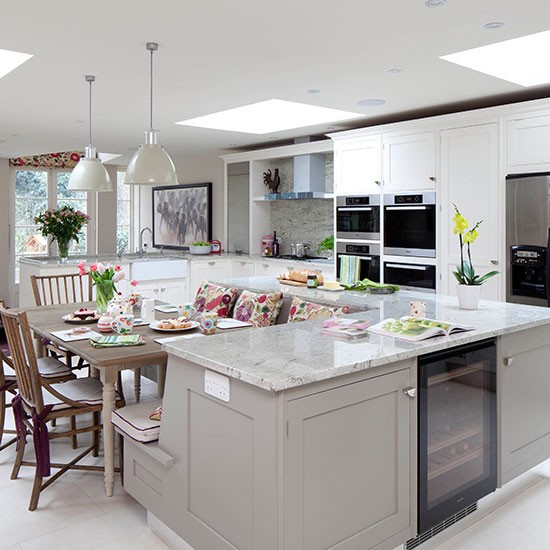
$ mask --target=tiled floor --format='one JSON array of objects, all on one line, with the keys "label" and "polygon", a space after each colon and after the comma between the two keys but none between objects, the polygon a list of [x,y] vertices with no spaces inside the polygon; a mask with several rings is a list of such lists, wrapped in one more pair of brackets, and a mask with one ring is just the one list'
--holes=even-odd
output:
[{"label": "tiled floor", "polygon": [[[131,497],[126,494],[117,481],[114,497],[105,497],[102,475],[91,472],[69,472],[42,493],[37,512],[27,512],[32,484],[33,469],[23,467],[19,479],[14,481],[9,480],[13,460],[14,446],[0,453],[0,550],[110,550],[160,550],[168,548],[146,527],[146,511]],[[491,513],[469,526],[466,520],[421,546],[419,550],[550,550],[550,461],[505,487],[500,494],[509,493],[496,504],[494,500],[489,508],[495,508]],[[142,400],[156,398],[156,385],[142,378]],[[65,442],[59,440],[54,443],[53,456],[63,458],[73,453]],[[125,392],[129,403],[133,394],[131,373],[125,373]]]}]

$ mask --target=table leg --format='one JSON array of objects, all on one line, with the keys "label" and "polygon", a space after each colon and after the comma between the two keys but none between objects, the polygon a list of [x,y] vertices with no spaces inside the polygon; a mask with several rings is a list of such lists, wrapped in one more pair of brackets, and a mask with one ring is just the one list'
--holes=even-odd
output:
[{"label": "table leg", "polygon": [[107,497],[113,496],[114,481],[115,435],[114,429],[111,421],[111,414],[115,407],[115,383],[117,376],[117,371],[110,369],[100,369],[100,378],[103,385],[103,425],[104,447],[104,480]]},{"label": "table leg", "polygon": [[141,380],[141,368],[135,368],[134,370],[133,368],[134,382],[134,395],[136,403],[140,402]]},{"label": "table leg", "polygon": [[163,365],[158,365],[157,376],[157,394],[158,398],[163,398],[165,388],[166,372],[166,363],[162,364]]}]

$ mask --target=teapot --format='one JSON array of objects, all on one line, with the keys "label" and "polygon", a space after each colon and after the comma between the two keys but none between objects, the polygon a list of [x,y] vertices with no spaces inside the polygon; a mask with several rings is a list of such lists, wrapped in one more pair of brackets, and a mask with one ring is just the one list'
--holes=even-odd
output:
[{"label": "teapot", "polygon": [[133,313],[133,305],[131,301],[127,298],[117,295],[108,303],[106,311],[106,315],[114,319],[115,318],[120,315],[128,315]]}]

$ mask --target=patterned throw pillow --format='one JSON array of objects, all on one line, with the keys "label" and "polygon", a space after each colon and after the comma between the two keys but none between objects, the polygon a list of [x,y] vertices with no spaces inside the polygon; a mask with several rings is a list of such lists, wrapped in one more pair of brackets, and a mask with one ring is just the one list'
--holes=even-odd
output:
[{"label": "patterned throw pillow", "polygon": [[326,319],[339,314],[345,314],[349,313],[349,306],[337,307],[324,306],[322,305],[306,301],[298,297],[293,297],[292,304],[289,312],[288,323],[319,319]]},{"label": "patterned throw pillow", "polygon": [[218,317],[228,317],[237,296],[237,288],[225,288],[203,280],[197,292],[194,304],[194,306],[199,314],[205,311],[218,313]]},{"label": "patterned throw pillow", "polygon": [[257,327],[263,327],[275,324],[283,302],[283,296],[282,292],[276,292],[267,294],[251,292],[244,289],[236,302],[233,314],[233,318],[243,321],[248,321]]}]

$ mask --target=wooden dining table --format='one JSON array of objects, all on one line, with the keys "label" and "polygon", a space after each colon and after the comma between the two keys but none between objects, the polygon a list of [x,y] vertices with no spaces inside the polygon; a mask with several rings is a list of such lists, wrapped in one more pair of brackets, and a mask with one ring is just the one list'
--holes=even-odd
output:
[{"label": "wooden dining table", "polygon": [[[159,373],[159,391],[162,392],[167,360],[167,355],[154,340],[171,335],[154,331],[147,325],[134,327],[133,334],[143,334],[145,345],[103,348],[94,348],[87,339],[72,341],[65,341],[53,336],[53,332],[70,329],[73,325],[64,321],[61,317],[82,307],[95,309],[95,303],[84,303],[82,304],[68,304],[25,308],[32,331],[40,338],[46,338],[65,348],[82,358],[99,373],[99,377],[103,385],[102,399],[103,411],[104,463],[104,478],[106,494],[112,497],[114,485],[115,465],[115,434],[110,415],[115,408],[115,386],[119,371],[144,367],[150,365],[156,365],[161,369]],[[97,332],[97,325],[90,323],[89,327]],[[158,314],[159,318],[169,316],[165,314]]]}]

